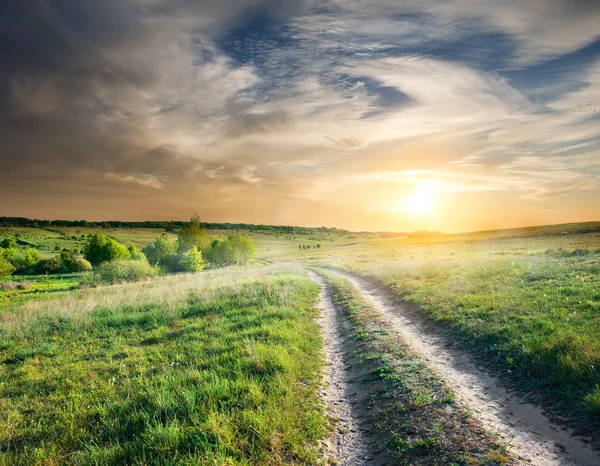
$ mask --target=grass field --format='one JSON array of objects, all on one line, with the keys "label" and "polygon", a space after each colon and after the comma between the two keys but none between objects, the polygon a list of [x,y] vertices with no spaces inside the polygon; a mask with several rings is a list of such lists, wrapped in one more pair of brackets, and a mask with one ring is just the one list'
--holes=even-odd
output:
[{"label": "grass field", "polygon": [[[258,251],[253,267],[161,277],[139,283],[89,288],[80,285],[84,275],[12,277],[31,282],[27,289],[0,291],[0,456],[4,464],[87,464],[121,462],[132,464],[166,464],[169,457],[177,464],[261,464],[310,463],[318,460],[315,442],[324,435],[327,425],[314,394],[320,367],[320,345],[313,307],[317,291],[300,269],[276,264],[291,260],[303,266],[338,267],[378,281],[400,297],[419,306],[443,330],[451,332],[459,343],[523,388],[561,412],[598,426],[600,413],[600,224],[592,223],[424,237],[409,237],[369,234],[319,237],[250,232]],[[22,229],[2,228],[0,237],[19,235],[22,240],[35,245],[47,257],[62,247],[81,248],[83,234],[100,232],[141,248],[165,231],[158,229],[95,230],[90,228]]]},{"label": "grass field", "polygon": [[318,288],[297,268],[281,266],[212,271],[199,274],[162,277],[141,283],[80,290],[60,299],[30,301],[0,317],[0,465],[60,464],[214,464],[247,465],[316,463],[318,455],[315,441],[325,435],[327,424],[315,393],[321,370],[320,341],[314,306]]}]

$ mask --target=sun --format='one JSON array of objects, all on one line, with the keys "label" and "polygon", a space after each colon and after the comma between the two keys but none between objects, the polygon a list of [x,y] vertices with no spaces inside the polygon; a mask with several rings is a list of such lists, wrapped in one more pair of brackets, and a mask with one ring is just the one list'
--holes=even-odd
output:
[{"label": "sun", "polygon": [[405,212],[413,214],[427,215],[432,213],[434,209],[435,186],[431,183],[423,183],[418,185],[417,185],[410,195],[404,199],[402,203],[404,207]]}]

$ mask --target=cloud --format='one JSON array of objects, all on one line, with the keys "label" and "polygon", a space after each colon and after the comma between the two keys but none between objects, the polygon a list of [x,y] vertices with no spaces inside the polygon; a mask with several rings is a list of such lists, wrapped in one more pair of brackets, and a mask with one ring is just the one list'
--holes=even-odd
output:
[{"label": "cloud", "polygon": [[113,172],[109,172],[104,175],[104,177],[109,180],[113,180],[125,183],[130,183],[137,184],[142,186],[149,187],[156,189],[163,189],[164,185],[156,176],[149,174],[135,174],[135,175],[115,173]]},{"label": "cloud", "polygon": [[[0,191],[23,208],[50,199],[128,199],[129,212],[183,216],[204,204],[213,217],[257,215],[255,221],[310,224],[315,205],[332,206],[339,212],[352,212],[351,204],[366,208],[402,185],[429,177],[441,181],[449,191],[504,192],[538,200],[597,189],[599,72],[596,48],[600,10],[594,1],[534,0],[529,2],[480,0],[420,1],[367,0],[359,2],[344,0],[280,2],[269,0],[127,0],[39,0],[33,3],[4,2],[0,9]],[[549,85],[540,69],[549,59],[559,72]],[[580,54],[577,72],[569,72],[569,54]]]}]

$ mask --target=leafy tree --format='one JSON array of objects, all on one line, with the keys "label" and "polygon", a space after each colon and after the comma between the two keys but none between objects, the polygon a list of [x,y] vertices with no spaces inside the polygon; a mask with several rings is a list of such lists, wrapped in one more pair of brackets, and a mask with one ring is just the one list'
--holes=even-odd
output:
[{"label": "leafy tree", "polygon": [[38,250],[34,248],[25,248],[23,252],[24,258],[24,264],[30,271],[34,266],[41,258],[41,256]]},{"label": "leafy tree", "polygon": [[132,260],[146,260],[146,258],[143,252],[138,249],[135,245],[131,245],[126,249],[128,249],[131,261]]},{"label": "leafy tree", "polygon": [[128,249],[123,245],[105,235],[95,234],[90,237],[84,248],[84,256],[93,266],[98,265],[104,262],[108,262],[118,260],[128,259],[130,256]]},{"label": "leafy tree", "polygon": [[76,259],[75,255],[73,250],[67,248],[63,248],[58,257],[61,263],[61,270],[64,272],[70,272]]},{"label": "leafy tree", "polygon": [[158,265],[169,270],[176,258],[178,246],[176,242],[170,239],[167,234],[163,233],[153,241],[154,242],[146,246],[143,251],[149,263],[153,265]]},{"label": "leafy tree", "polygon": [[180,254],[180,257],[178,262],[180,267],[182,271],[191,272],[196,272],[202,270],[204,267],[204,261],[201,253],[196,246],[192,246],[192,248]]},{"label": "leafy tree", "polygon": [[231,242],[231,247],[233,251],[233,258],[235,263],[244,265],[252,258],[256,255],[256,249],[254,244],[252,240],[248,235],[242,234],[234,234],[229,237],[229,241]]},{"label": "leafy tree", "polygon": [[226,239],[220,238],[214,238],[206,255],[208,260],[211,264],[218,265],[247,264],[248,260],[255,256],[256,250],[253,242],[249,236],[244,234],[236,234],[228,236]]},{"label": "leafy tree", "polygon": [[179,249],[185,252],[195,246],[198,250],[203,251],[208,247],[209,243],[208,235],[206,229],[202,226],[198,215],[194,215],[186,225],[179,231],[178,235]]},{"label": "leafy tree", "polygon": [[233,252],[231,249],[231,245],[226,239],[220,238],[214,238],[211,243],[206,255],[209,262],[214,265],[225,265],[229,264],[233,262]]},{"label": "leafy tree", "polygon": [[4,258],[5,257],[0,256],[0,277],[10,276],[16,270],[14,266]]}]

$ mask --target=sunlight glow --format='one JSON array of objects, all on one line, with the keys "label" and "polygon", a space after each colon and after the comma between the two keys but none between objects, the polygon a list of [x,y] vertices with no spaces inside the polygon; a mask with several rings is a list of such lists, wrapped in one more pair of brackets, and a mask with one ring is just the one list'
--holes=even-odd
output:
[{"label": "sunlight glow", "polygon": [[404,207],[404,211],[408,213],[424,215],[431,214],[434,210],[434,201],[436,186],[431,182],[425,182],[417,185],[413,191],[402,203]]}]

